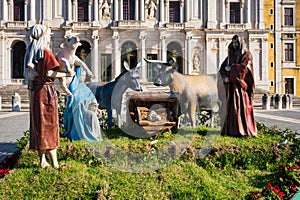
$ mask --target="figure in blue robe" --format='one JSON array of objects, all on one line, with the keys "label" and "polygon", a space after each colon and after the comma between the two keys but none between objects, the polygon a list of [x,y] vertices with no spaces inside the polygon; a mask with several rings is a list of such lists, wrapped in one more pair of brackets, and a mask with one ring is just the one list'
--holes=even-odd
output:
[{"label": "figure in blue robe", "polygon": [[65,133],[62,135],[72,141],[79,140],[86,140],[90,142],[102,141],[101,130],[98,119],[97,115],[91,107],[95,107],[95,103],[97,106],[97,101],[94,95],[91,90],[87,87],[81,79],[82,71],[82,67],[77,67],[75,70],[76,74],[73,78],[69,86],[69,90],[72,92],[72,96],[68,96],[66,107],[64,113],[64,123]]}]

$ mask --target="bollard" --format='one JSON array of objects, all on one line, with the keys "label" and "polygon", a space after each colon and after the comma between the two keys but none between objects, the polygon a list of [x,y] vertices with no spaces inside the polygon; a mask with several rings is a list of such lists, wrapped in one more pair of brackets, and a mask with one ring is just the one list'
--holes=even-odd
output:
[{"label": "bollard", "polygon": [[286,109],[290,109],[290,99],[289,101],[290,97],[289,95],[285,95],[286,97]]},{"label": "bollard", "polygon": [[276,94],[274,98],[275,101],[274,106],[275,109],[282,109],[282,95]]},{"label": "bollard", "polygon": [[2,111],[2,97],[0,95],[0,111]]},{"label": "bollard", "polygon": [[270,108],[270,96],[266,93],[265,93],[262,98],[262,109],[264,109],[269,110]]},{"label": "bollard", "polygon": [[273,94],[270,98],[270,106],[273,106],[274,108],[274,96]]},{"label": "bollard", "polygon": [[18,112],[21,111],[21,98],[19,94],[17,93],[15,93],[12,97],[12,111]]},{"label": "bollard", "polygon": [[285,94],[283,95],[282,96],[282,108],[285,109],[287,108],[287,98]]},{"label": "bollard", "polygon": [[292,95],[289,95],[288,93],[289,99],[289,108],[292,109],[293,109],[293,99]]}]

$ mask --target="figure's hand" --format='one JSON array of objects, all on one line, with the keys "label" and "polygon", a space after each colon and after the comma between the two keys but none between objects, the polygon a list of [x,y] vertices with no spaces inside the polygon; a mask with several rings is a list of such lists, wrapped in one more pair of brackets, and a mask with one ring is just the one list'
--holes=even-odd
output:
[{"label": "figure's hand", "polygon": [[76,73],[72,71],[67,73],[66,72],[66,77],[71,77],[75,76]]}]

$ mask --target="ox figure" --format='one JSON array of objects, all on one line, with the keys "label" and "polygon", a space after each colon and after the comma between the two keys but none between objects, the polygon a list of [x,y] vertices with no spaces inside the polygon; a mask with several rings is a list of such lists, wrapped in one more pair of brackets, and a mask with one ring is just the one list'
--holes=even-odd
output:
[{"label": "ox figure", "polygon": [[154,63],[153,68],[155,75],[153,78],[154,85],[159,86],[169,86],[171,92],[175,92],[179,93],[179,100],[181,113],[189,117],[192,125],[196,129],[196,112],[198,108],[200,114],[203,111],[209,111],[211,120],[210,126],[212,127],[214,122],[213,115],[219,111],[219,102],[217,90],[217,82],[213,76],[205,75],[184,75],[178,72],[177,71],[178,66],[173,66],[176,62],[175,58],[171,58],[169,62],[165,62],[157,60],[149,60],[145,59],[145,61],[149,63]]},{"label": "ox figure", "polygon": [[108,128],[112,128],[112,110],[116,108],[117,118],[119,123],[120,121],[121,110],[122,104],[122,97],[125,91],[129,88],[136,91],[142,91],[139,80],[139,75],[138,71],[142,65],[140,61],[135,68],[130,69],[127,62],[124,61],[124,64],[126,71],[122,73],[112,81],[104,85],[99,86],[99,85],[88,84],[88,87],[91,89],[95,96],[99,105],[99,109],[107,109],[107,118],[108,116],[107,122]]}]

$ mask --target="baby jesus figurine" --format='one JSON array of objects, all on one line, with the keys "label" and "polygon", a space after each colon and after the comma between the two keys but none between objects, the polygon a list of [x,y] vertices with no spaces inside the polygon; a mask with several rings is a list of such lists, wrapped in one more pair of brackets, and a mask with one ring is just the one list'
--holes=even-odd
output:
[{"label": "baby jesus figurine", "polygon": [[67,37],[67,41],[60,46],[62,48],[60,52],[56,55],[57,60],[60,65],[59,72],[64,72],[69,74],[71,76],[59,78],[61,88],[65,91],[67,95],[72,96],[72,94],[68,88],[68,86],[72,80],[72,78],[75,74],[75,67],[80,66],[87,72],[88,76],[93,76],[92,72],[91,71],[88,67],[80,58],[75,55],[76,49],[80,46],[81,46],[80,40],[78,36],[73,36],[71,35]]}]

